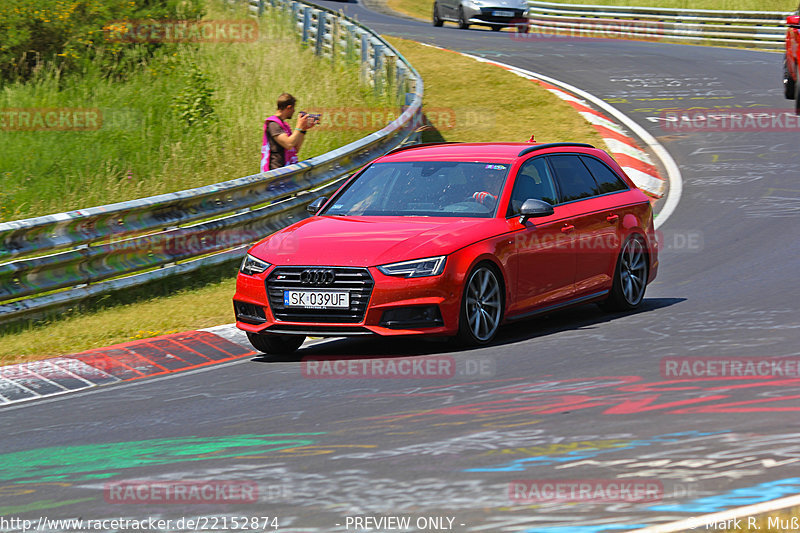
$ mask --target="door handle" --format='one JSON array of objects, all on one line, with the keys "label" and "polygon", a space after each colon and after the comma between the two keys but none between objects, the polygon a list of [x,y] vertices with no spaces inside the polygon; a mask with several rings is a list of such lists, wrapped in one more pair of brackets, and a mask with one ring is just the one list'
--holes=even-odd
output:
[{"label": "door handle", "polygon": [[611,214],[605,218],[610,223],[615,223],[619,220],[619,216],[615,214]]},{"label": "door handle", "polygon": [[568,233],[574,230],[574,225],[566,225],[566,224],[561,228],[561,232],[564,233]]}]

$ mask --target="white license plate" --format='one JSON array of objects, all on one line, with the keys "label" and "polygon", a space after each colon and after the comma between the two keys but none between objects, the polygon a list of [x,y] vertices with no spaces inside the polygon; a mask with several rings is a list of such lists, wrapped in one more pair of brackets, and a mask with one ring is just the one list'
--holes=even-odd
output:
[{"label": "white license plate", "polygon": [[292,291],[286,290],[284,293],[284,307],[291,307],[325,309],[345,309],[349,308],[349,292],[317,291]]},{"label": "white license plate", "polygon": [[514,13],[515,12],[507,11],[493,11],[493,16],[498,17],[513,17]]}]

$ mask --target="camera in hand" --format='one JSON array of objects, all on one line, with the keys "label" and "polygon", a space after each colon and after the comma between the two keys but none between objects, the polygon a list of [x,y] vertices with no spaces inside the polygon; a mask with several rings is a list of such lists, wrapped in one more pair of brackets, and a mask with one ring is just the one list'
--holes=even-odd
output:
[{"label": "camera in hand", "polygon": [[319,123],[321,119],[321,114],[319,113],[315,114],[313,113],[309,113],[302,111],[300,113],[304,115],[314,123]]}]

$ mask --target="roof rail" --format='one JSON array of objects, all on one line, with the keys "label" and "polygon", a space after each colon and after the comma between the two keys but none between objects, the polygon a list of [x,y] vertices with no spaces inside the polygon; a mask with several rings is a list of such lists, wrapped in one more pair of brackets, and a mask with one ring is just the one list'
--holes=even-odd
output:
[{"label": "roof rail", "polygon": [[574,147],[595,148],[594,146],[586,143],[568,142],[559,142],[555,143],[548,143],[540,144],[524,148],[524,149],[519,152],[518,157],[520,157],[531,152],[543,149],[559,147]]},{"label": "roof rail", "polygon": [[395,153],[413,148],[432,146],[438,145],[455,144],[459,144],[459,142],[455,142],[451,141],[450,142],[444,141],[446,142],[432,142],[426,143],[410,144],[398,147],[388,152],[384,155],[394,154]]}]

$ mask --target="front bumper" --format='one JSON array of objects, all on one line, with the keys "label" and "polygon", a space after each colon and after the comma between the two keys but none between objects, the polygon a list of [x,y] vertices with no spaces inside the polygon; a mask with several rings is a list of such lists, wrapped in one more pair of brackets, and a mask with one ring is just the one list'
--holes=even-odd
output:
[{"label": "front bumper", "polygon": [[[462,279],[446,265],[442,275],[422,278],[403,278],[384,275],[375,268],[358,269],[368,274],[371,284],[370,291],[334,288],[352,292],[350,309],[343,311],[310,310],[307,314],[304,309],[297,313],[288,312],[279,302],[281,293],[290,287],[277,285],[275,273],[280,267],[273,266],[263,273],[255,276],[239,273],[234,303],[238,328],[248,332],[316,336],[349,336],[372,335],[392,336],[401,335],[423,335],[430,336],[453,335],[457,332]],[[311,284],[301,288],[312,290],[331,290],[331,286],[315,286]],[[346,270],[341,267],[314,267],[307,268],[321,269]]]},{"label": "front bumper", "polygon": [[478,9],[470,7],[464,7],[465,16],[470,24],[475,24],[493,26],[524,26],[528,24],[528,20],[525,16],[524,10],[516,8],[498,7],[482,7]]}]

